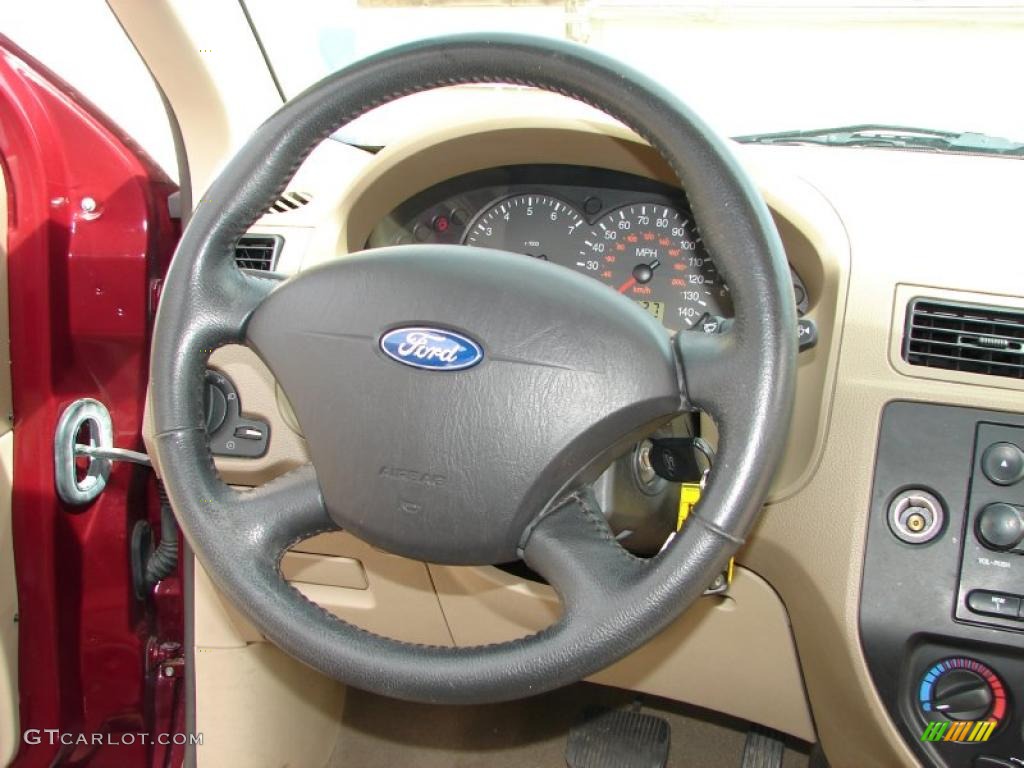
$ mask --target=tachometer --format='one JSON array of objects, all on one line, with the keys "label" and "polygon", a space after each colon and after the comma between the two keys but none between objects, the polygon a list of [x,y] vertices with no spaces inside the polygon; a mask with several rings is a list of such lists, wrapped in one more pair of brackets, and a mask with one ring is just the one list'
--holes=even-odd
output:
[{"label": "tachometer", "polygon": [[583,246],[585,221],[578,211],[567,203],[552,196],[533,194],[522,194],[501,200],[479,213],[467,228],[463,242],[467,245],[500,249],[569,265]]},{"label": "tachometer", "polygon": [[728,291],[711,258],[705,250],[690,215],[672,206],[648,203],[625,206],[604,216],[584,239],[573,267],[606,283],[638,303],[672,331],[690,329],[705,313],[718,316],[732,316],[732,307]]}]

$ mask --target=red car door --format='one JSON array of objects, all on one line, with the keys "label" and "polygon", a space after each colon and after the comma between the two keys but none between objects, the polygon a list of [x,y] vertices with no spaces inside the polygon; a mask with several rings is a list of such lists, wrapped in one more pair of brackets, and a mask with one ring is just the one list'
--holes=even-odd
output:
[{"label": "red car door", "polygon": [[[129,767],[179,765],[183,749],[173,743],[182,726],[181,621],[180,581],[176,572],[139,597],[133,584],[132,533],[145,520],[159,533],[159,503],[151,469],[135,463],[112,461],[105,488],[89,502],[67,501],[54,480],[63,443],[100,441],[96,424],[63,440],[54,440],[59,418],[70,404],[89,398],[110,412],[113,446],[142,451],[141,429],[148,375],[149,339],[162,276],[180,228],[170,214],[168,199],[177,189],[147,156],[94,107],[11,42],[0,36],[0,192],[6,199],[6,239],[0,242],[0,254],[5,253],[10,326],[10,404],[0,415],[0,439],[13,442],[13,485],[0,491],[10,494],[9,542],[13,547],[17,596],[0,605],[7,624],[0,668],[7,667],[7,702],[0,700],[0,765],[13,758],[13,766],[85,765]],[[71,478],[86,484],[88,458],[78,457]],[[139,542],[149,538],[144,525],[135,532]]]}]

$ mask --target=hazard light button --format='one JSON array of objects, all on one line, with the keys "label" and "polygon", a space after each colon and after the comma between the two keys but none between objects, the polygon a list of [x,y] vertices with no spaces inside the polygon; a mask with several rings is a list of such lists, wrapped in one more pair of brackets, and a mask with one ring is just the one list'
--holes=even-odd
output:
[{"label": "hazard light button", "polygon": [[987,478],[996,485],[1007,486],[1012,485],[1024,479],[1024,453],[1016,444],[1005,442],[991,444],[984,452],[981,463],[982,470]]}]

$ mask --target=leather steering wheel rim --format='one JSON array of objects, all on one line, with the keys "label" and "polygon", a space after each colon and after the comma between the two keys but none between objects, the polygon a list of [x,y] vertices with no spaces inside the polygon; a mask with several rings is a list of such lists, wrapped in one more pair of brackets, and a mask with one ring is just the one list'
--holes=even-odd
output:
[{"label": "leather steering wheel rim", "polygon": [[[286,104],[258,130],[215,181],[188,223],[167,276],[154,333],[150,387],[154,440],[160,471],[184,534],[215,584],[267,638],[295,657],[345,683],[398,698],[439,703],[497,702],[534,694],[582,679],[639,647],[687,608],[739,547],[762,506],[781,456],[793,404],[796,357],[796,316],[787,261],[767,207],[727,146],[691,111],[655,82],[611,59],[572,44],[525,36],[473,34],[434,39],[380,53],[327,77]],[[641,561],[620,548],[581,484],[571,485],[532,514],[517,547],[524,561],[551,583],[563,602],[563,615],[553,626],[526,638],[488,646],[457,648],[415,645],[376,635],[342,621],[309,601],[283,579],[278,566],[285,550],[303,538],[339,527],[310,464],[261,487],[241,492],[226,485],[217,475],[207,443],[203,407],[204,374],[211,351],[226,344],[251,344],[263,355],[259,315],[295,285],[330,279],[334,271],[304,273],[283,283],[239,270],[233,262],[233,244],[271,204],[315,145],[360,114],[402,96],[451,84],[514,83],[556,92],[595,106],[633,129],[659,151],[680,178],[707,247],[732,291],[736,320],[725,334],[680,333],[663,343],[673,392],[669,409],[661,397],[657,415],[648,408],[641,421],[699,409],[712,415],[720,429],[716,468],[688,525],[658,557]],[[549,269],[508,259],[507,270]],[[583,285],[572,276],[565,285],[579,291],[607,290]],[[398,268],[406,264],[400,254],[390,259]]]}]

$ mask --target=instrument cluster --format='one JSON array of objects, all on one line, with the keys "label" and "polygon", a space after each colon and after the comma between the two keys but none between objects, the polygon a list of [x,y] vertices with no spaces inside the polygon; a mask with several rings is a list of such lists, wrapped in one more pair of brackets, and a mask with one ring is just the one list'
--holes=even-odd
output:
[{"label": "instrument cluster", "polygon": [[[570,166],[509,166],[464,175],[427,189],[399,206],[373,229],[367,248],[413,243],[454,243],[505,250],[552,262],[588,275],[637,302],[672,332],[694,328],[706,318],[732,317],[732,303],[728,289],[704,244],[684,196],[678,189],[644,178],[601,169]],[[808,298],[804,284],[793,272],[795,299],[800,314],[807,310]]]}]

